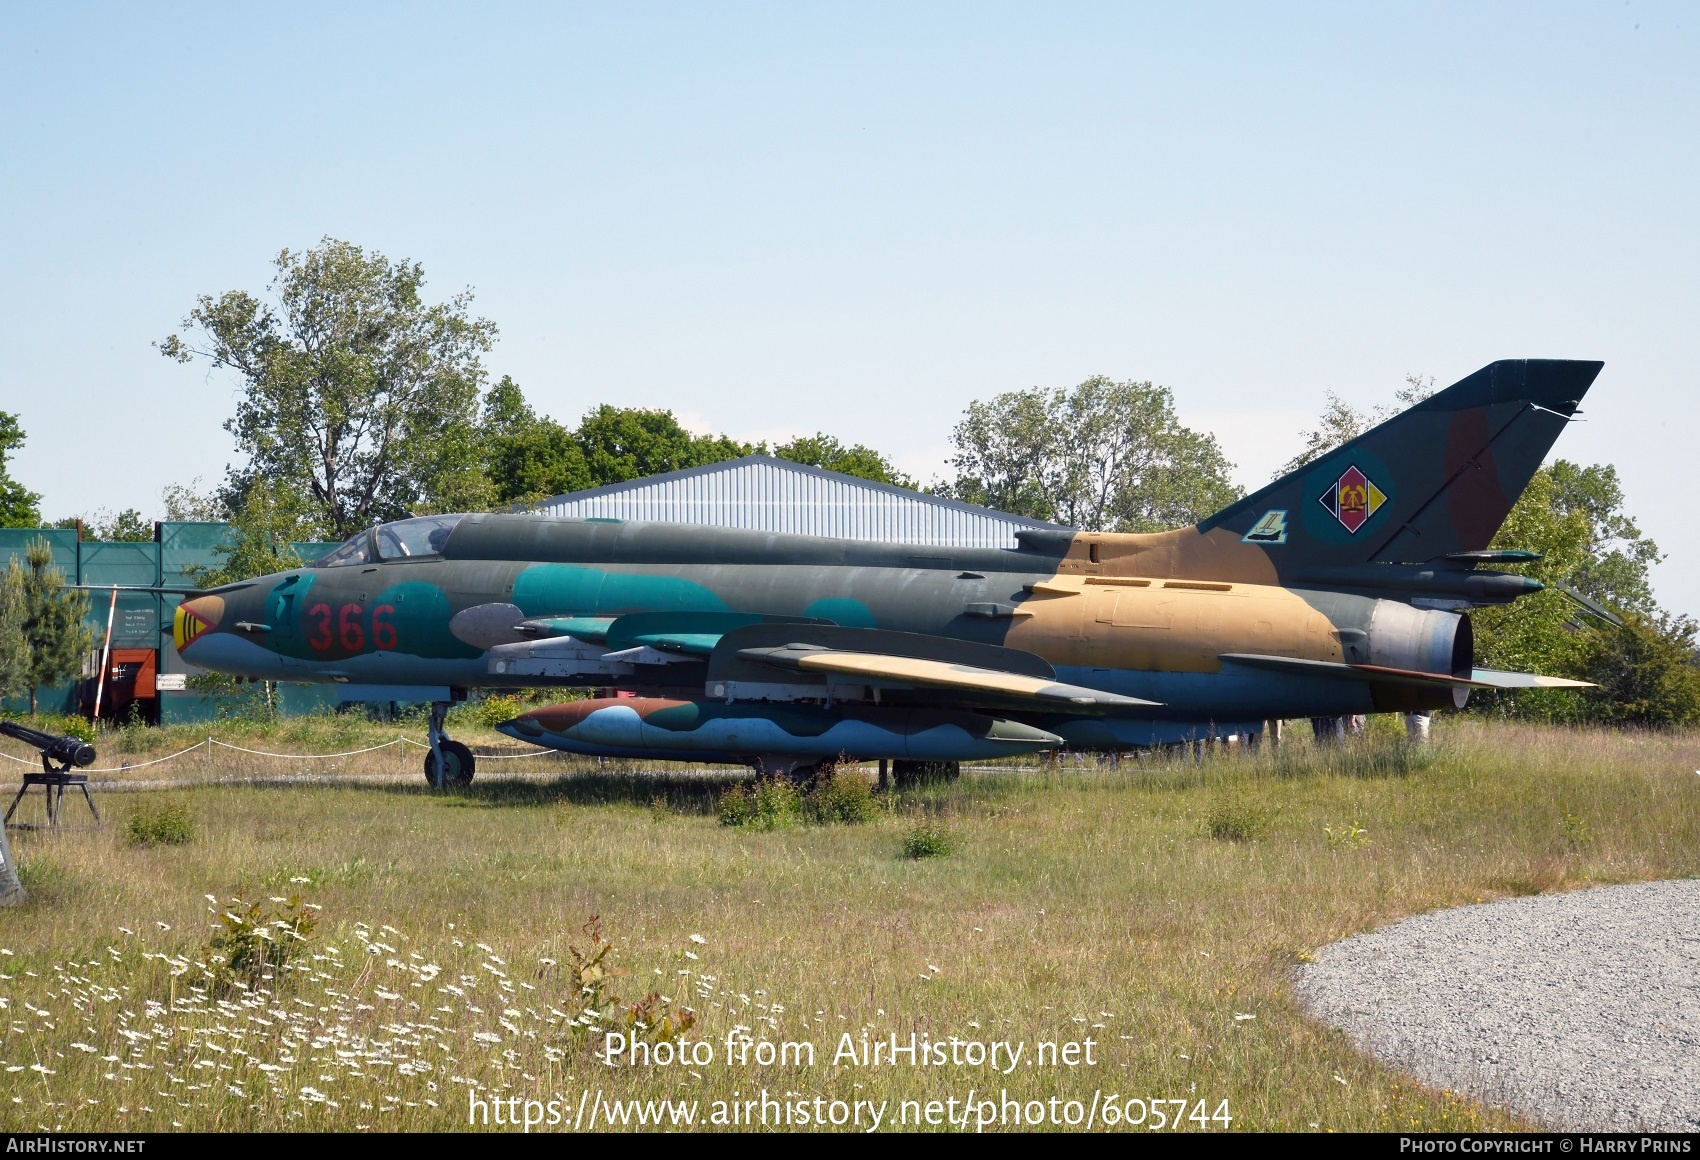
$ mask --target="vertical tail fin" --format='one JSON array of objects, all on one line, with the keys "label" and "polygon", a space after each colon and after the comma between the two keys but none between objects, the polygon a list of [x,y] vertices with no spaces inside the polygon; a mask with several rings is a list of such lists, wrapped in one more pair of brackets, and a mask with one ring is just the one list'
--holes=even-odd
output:
[{"label": "vertical tail fin", "polygon": [[1263,547],[1278,572],[1331,565],[1428,562],[1451,553],[1485,549],[1600,372],[1602,361],[1532,360],[1497,361],[1205,520],[1198,529],[1237,531],[1244,543]]}]

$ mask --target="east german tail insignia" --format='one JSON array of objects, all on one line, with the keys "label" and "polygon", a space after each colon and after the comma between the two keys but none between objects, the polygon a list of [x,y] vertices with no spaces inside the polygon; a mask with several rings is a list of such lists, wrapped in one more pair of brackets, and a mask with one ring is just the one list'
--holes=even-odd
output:
[{"label": "east german tail insignia", "polygon": [[1322,505],[1350,532],[1355,534],[1386,501],[1386,494],[1354,464],[1346,470],[1319,498]]}]

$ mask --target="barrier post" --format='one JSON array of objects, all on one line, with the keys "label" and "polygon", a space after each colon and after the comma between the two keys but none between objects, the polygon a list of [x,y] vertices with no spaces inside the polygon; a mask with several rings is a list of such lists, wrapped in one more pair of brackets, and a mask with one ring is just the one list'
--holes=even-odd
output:
[{"label": "barrier post", "polygon": [[5,823],[0,820],[0,906],[8,906],[20,904],[25,901],[25,891],[19,879],[5,830]]}]

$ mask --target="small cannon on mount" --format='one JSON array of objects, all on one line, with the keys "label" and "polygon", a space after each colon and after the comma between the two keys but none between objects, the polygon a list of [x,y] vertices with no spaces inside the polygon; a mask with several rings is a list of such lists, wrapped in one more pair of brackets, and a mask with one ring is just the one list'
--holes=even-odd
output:
[{"label": "small cannon on mount", "polygon": [[55,735],[10,721],[0,720],[0,734],[13,738],[38,749],[42,760],[42,773],[25,773],[23,784],[5,814],[4,822],[9,822],[28,789],[34,785],[42,786],[47,796],[47,813],[49,825],[57,829],[62,813],[65,787],[72,786],[80,789],[98,825],[100,818],[87,785],[87,775],[73,772],[73,767],[86,768],[96,760],[96,752],[93,746],[80,738]]}]

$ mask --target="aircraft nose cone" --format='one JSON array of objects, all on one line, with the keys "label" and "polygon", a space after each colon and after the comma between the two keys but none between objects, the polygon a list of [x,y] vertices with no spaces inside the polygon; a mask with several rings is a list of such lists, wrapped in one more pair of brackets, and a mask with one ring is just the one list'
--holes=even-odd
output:
[{"label": "aircraft nose cone", "polygon": [[174,614],[173,637],[175,648],[180,653],[207,632],[216,629],[225,611],[225,603],[222,597],[209,595],[192,598],[179,605]]}]

